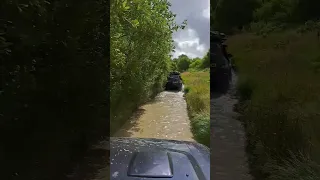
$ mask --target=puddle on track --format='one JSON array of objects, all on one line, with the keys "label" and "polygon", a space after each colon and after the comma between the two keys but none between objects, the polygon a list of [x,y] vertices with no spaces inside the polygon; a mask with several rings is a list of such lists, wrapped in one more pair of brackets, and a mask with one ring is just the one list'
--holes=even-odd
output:
[{"label": "puddle on track", "polygon": [[[163,91],[155,99],[140,107],[130,120],[117,132],[112,136],[117,137],[153,138],[168,139],[178,140],[193,141],[192,134],[190,128],[189,119],[187,111],[187,107],[183,92],[179,91],[175,92],[171,91]],[[110,179],[110,169],[107,154],[109,153],[108,148],[109,142],[102,142],[98,146],[93,147],[91,151],[81,164],[75,168],[74,173],[68,176],[67,180],[106,180]]]},{"label": "puddle on track", "polygon": [[249,172],[246,153],[245,152],[245,135],[243,127],[240,121],[237,120],[238,114],[233,110],[234,106],[237,102],[235,95],[236,91],[236,85],[237,77],[233,73],[233,80],[229,91],[227,94],[211,99],[211,119],[211,179],[228,180],[251,180],[252,178]]},{"label": "puddle on track", "polygon": [[117,132],[112,136],[117,137],[123,137],[146,138],[150,138],[169,139],[178,140],[193,141],[188,114],[187,111],[187,105],[182,91],[163,91],[156,96],[155,99],[144,105],[140,107],[133,117]]}]

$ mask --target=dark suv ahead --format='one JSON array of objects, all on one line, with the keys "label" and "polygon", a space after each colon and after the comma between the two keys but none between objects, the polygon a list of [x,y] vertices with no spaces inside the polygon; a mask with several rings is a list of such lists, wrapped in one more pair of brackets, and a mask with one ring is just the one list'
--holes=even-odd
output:
[{"label": "dark suv ahead", "polygon": [[168,80],[166,84],[166,90],[181,90],[182,88],[182,79],[179,72],[171,72],[168,77]]},{"label": "dark suv ahead", "polygon": [[210,51],[211,56],[210,58],[211,62],[210,75],[211,92],[220,92],[222,93],[227,91],[229,87],[231,81],[232,75],[232,68],[229,56],[232,56],[226,52],[226,45],[224,44],[225,38],[224,34],[216,32],[212,32],[214,33],[211,33],[211,43],[210,47],[211,53]]}]

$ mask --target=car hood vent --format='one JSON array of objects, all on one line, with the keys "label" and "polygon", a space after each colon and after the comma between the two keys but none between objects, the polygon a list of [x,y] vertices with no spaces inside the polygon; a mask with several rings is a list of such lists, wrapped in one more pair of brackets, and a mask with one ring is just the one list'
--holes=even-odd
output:
[{"label": "car hood vent", "polygon": [[138,152],[134,154],[130,164],[128,171],[128,176],[136,177],[157,178],[169,178],[173,177],[172,160],[170,154],[167,152]]},{"label": "car hood vent", "polygon": [[210,180],[210,154],[209,149],[195,142],[178,141],[170,140],[150,139],[128,138],[111,138],[110,147],[111,147],[110,156],[110,170],[111,180],[156,180]]}]

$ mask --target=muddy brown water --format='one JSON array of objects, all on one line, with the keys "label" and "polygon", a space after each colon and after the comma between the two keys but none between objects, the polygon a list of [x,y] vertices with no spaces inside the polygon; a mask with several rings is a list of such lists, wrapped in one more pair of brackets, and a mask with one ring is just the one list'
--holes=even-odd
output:
[{"label": "muddy brown water", "polygon": [[216,96],[211,99],[211,110],[210,114],[211,124],[211,179],[226,180],[251,180],[253,179],[249,173],[249,171],[245,149],[245,136],[244,129],[240,121],[237,120],[238,114],[234,110],[234,105],[238,102],[236,96],[236,88],[237,76],[233,73],[233,80],[231,84],[230,90],[224,95]]},{"label": "muddy brown water", "polygon": [[[237,119],[238,115],[234,110],[234,106],[237,102],[235,86],[237,78],[234,74],[232,85],[229,92],[227,94],[217,97],[211,99],[211,172],[211,179],[226,180],[252,180],[249,170],[245,150],[245,135],[244,130],[241,124]],[[164,91],[157,96],[154,100],[140,107],[138,111],[133,116],[119,131],[114,134],[115,137],[158,138],[193,141],[192,134],[190,130],[189,120],[187,112],[186,103],[182,92],[174,92]],[[109,168],[109,163],[107,157],[109,142],[102,142],[92,149],[92,153],[86,157],[82,166],[77,167],[75,172],[67,180],[105,180],[110,179]]]},{"label": "muddy brown water", "polygon": [[[156,96],[155,99],[140,107],[136,113],[127,121],[120,130],[113,135],[115,137],[124,137],[147,138],[153,138],[168,139],[190,141],[194,141],[190,128],[189,119],[187,111],[187,105],[185,100],[183,91],[163,91]],[[73,173],[68,176],[67,180],[105,180],[110,179],[110,173],[108,157],[109,142],[105,141],[101,141],[98,145],[94,146],[88,155],[75,169]]]},{"label": "muddy brown water", "polygon": [[185,100],[183,91],[164,91],[155,97],[155,99],[144,105],[140,107],[133,117],[117,132],[112,136],[117,137],[123,137],[146,138],[151,138],[168,139],[190,141],[194,141],[190,128],[190,123],[187,111],[187,105]]}]

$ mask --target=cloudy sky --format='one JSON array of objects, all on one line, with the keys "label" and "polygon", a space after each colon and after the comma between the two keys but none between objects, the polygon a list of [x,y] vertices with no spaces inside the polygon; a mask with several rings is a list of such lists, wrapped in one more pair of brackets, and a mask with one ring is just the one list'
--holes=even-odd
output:
[{"label": "cloudy sky", "polygon": [[210,43],[210,0],[169,0],[172,5],[171,10],[176,16],[176,21],[179,25],[185,20],[187,20],[187,27],[183,30],[179,30],[178,32],[174,33],[173,38],[175,42],[176,49],[175,50],[176,52],[172,54],[174,58],[182,54],[185,54],[192,58],[199,57],[203,57],[209,49]]}]

